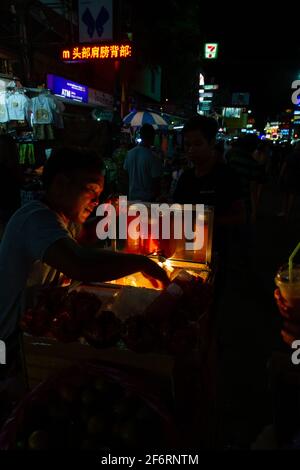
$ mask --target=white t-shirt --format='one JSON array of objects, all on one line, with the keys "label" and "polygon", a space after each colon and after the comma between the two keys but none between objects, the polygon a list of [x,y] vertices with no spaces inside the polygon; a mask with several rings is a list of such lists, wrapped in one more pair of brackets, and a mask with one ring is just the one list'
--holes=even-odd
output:
[{"label": "white t-shirt", "polygon": [[56,105],[52,97],[42,94],[38,96],[31,99],[30,108],[32,112],[33,116],[32,123],[35,124],[51,124],[53,121],[53,111],[56,110]]},{"label": "white t-shirt", "polygon": [[128,172],[129,180],[129,200],[140,200],[146,202],[151,202],[154,196],[153,185],[153,178],[159,178],[162,174],[162,166],[159,158],[151,149],[141,145],[134,148],[127,153],[124,164],[124,169]]},{"label": "white t-shirt", "polygon": [[19,209],[12,217],[7,226],[0,244],[0,339],[4,340],[15,331],[21,316],[24,306],[26,287],[49,285],[59,285],[62,274],[42,261],[46,251],[53,243],[62,238],[72,238],[71,232],[58,215],[40,201],[32,201]]},{"label": "white t-shirt", "polygon": [[16,92],[11,94],[7,97],[7,108],[8,112],[9,120],[13,120],[24,121],[26,116],[29,100],[29,98],[22,93]]},{"label": "white t-shirt", "polygon": [[7,103],[6,93],[4,92],[0,92],[0,123],[4,123],[8,122],[9,118],[8,116]]}]

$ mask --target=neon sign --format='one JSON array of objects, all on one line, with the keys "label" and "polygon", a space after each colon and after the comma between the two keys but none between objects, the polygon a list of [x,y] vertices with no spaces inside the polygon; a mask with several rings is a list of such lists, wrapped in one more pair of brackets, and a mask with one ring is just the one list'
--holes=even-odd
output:
[{"label": "neon sign", "polygon": [[120,60],[132,57],[132,45],[127,43],[117,44],[102,44],[101,45],[81,46],[83,45],[67,48],[65,48],[60,51],[60,58],[64,61],[82,61],[99,60],[116,59]]},{"label": "neon sign", "polygon": [[84,102],[88,103],[88,87],[84,85],[79,84],[67,79],[51,74],[47,74],[47,87],[56,95],[75,101]]}]

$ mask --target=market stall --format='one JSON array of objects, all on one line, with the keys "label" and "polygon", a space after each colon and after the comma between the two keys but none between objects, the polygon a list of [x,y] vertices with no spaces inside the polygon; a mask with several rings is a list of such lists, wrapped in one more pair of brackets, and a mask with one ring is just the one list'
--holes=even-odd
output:
[{"label": "market stall", "polygon": [[[39,199],[42,194],[42,187],[39,169],[41,169],[53,150],[61,145],[69,146],[86,147],[95,151],[104,158],[111,154],[111,135],[105,121],[112,112],[113,97],[110,95],[52,74],[48,74],[46,82],[35,88],[23,86],[18,79],[6,80],[0,80],[0,135],[9,135],[17,145],[19,165],[24,175],[24,179],[21,190],[21,200],[22,204],[34,199]],[[100,118],[95,118],[92,111],[106,111],[106,115],[102,114]]]},{"label": "market stall", "polygon": [[[161,235],[156,239],[151,237],[134,239],[128,234],[126,241],[116,238],[112,243],[111,249],[129,253],[141,253],[149,256],[166,270],[171,281],[170,287],[163,291],[160,285],[153,285],[141,272],[115,281],[88,285],[76,285],[52,289],[45,289],[31,296],[26,313],[22,318],[24,370],[29,389],[66,367],[74,365],[107,364],[135,371],[136,376],[144,372],[156,385],[156,391],[165,393],[171,398],[187,444],[195,441],[207,448],[212,444],[215,419],[215,348],[212,317],[212,305],[215,270],[212,257],[213,210],[207,207],[202,215],[204,242],[201,250],[186,250],[184,238],[164,240]],[[148,228],[159,222],[148,212]],[[128,230],[132,220],[128,220]],[[171,217],[171,226],[175,223]]]}]

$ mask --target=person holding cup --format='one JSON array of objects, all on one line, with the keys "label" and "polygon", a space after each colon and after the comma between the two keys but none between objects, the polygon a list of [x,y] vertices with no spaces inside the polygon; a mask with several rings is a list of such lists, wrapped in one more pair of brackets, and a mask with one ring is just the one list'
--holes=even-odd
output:
[{"label": "person holding cup", "polygon": [[277,288],[274,293],[276,302],[280,313],[283,319],[283,324],[281,332],[282,337],[285,343],[291,346],[295,340],[300,340],[300,265],[292,265],[292,271],[290,266],[287,265],[280,268],[275,278],[275,281]]}]

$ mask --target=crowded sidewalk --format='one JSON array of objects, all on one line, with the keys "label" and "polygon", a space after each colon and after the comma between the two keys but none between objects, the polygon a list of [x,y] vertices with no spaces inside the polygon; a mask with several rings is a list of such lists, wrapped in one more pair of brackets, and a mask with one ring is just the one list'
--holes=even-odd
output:
[{"label": "crowded sidewalk", "polygon": [[230,274],[226,286],[223,290],[218,315],[218,321],[220,400],[220,438],[223,446],[230,448],[248,448],[265,426],[272,423],[273,418],[272,413],[269,366],[272,353],[284,349],[280,334],[280,318],[274,298],[274,279],[277,269],[288,261],[289,256],[299,241],[300,235],[299,198],[295,200],[295,204],[289,222],[285,222],[283,218],[277,215],[283,197],[276,183],[271,182],[264,188],[256,222],[253,226],[253,242],[251,266],[247,269],[239,263],[239,253],[232,253]]}]

